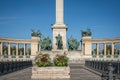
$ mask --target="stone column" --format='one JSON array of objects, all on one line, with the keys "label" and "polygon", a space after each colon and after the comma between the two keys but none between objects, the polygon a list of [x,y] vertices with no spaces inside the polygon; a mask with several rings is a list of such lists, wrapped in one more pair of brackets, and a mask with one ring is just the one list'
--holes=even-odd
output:
[{"label": "stone column", "polygon": [[64,20],[63,21],[64,14],[63,16],[64,11],[63,7],[64,5],[64,1],[62,0],[56,0],[56,23],[59,24],[63,24]]},{"label": "stone column", "polygon": [[16,56],[18,56],[18,45],[20,44],[16,43]]},{"label": "stone column", "polygon": [[0,57],[1,55],[1,41],[0,43]]},{"label": "stone column", "polygon": [[114,43],[112,43],[112,56],[114,56]]},{"label": "stone column", "polygon": [[26,44],[24,42],[24,57],[26,54]]},{"label": "stone column", "polygon": [[120,42],[119,44],[119,57],[120,55]]},{"label": "stone column", "polygon": [[106,43],[104,43],[104,56],[106,56]]},{"label": "stone column", "polygon": [[97,56],[99,56],[99,43],[95,44],[97,45]]},{"label": "stone column", "polygon": [[[56,0],[56,21],[54,25],[52,26],[53,34],[53,51],[56,51],[57,50],[56,41],[56,35],[57,37],[59,33],[62,37],[63,45],[63,50],[66,51],[67,51],[66,42],[66,35],[67,27],[64,23],[64,0]],[[61,50],[62,50],[62,49],[61,48]]]},{"label": "stone column", "polygon": [[11,56],[11,50],[10,43],[8,43],[8,56]]},{"label": "stone column", "polygon": [[3,54],[3,48],[2,50],[3,46],[2,45],[3,43],[1,41],[0,46],[0,52],[2,56]]}]

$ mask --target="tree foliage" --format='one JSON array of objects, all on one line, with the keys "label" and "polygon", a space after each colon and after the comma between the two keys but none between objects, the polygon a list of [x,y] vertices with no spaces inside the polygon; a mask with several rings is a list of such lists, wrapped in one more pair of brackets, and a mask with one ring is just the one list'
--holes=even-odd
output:
[{"label": "tree foliage", "polygon": [[68,49],[71,50],[77,50],[80,44],[79,40],[78,42],[77,39],[75,39],[71,37],[68,39]]},{"label": "tree foliage", "polygon": [[45,39],[44,37],[42,41],[41,39],[41,50],[51,50],[52,48],[52,42],[50,38],[49,37],[45,37]]}]

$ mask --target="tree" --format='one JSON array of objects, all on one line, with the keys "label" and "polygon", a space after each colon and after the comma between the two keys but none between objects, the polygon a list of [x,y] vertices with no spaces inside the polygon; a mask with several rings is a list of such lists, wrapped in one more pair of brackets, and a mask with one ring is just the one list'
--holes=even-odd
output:
[{"label": "tree", "polygon": [[67,42],[68,42],[68,50],[77,50],[80,44],[79,40],[78,42],[77,39],[75,39],[71,37],[70,37]]},{"label": "tree", "polygon": [[44,50],[51,50],[52,48],[52,42],[50,38],[49,37],[45,37],[45,39],[44,37],[42,41],[41,39],[41,49]]}]

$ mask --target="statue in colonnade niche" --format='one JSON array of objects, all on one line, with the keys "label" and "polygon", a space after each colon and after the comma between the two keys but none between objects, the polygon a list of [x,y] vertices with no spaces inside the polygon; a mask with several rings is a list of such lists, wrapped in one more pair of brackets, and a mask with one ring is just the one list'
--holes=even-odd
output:
[{"label": "statue in colonnade niche", "polygon": [[20,56],[24,55],[23,54],[23,53],[20,49]]},{"label": "statue in colonnade niche", "polygon": [[28,56],[30,55],[30,54],[28,50],[26,52],[27,57]]},{"label": "statue in colonnade niche", "polygon": [[96,51],[94,49],[92,52],[93,57],[94,56],[96,56]]},{"label": "statue in colonnade niche", "polygon": [[57,49],[63,49],[63,46],[62,37],[59,33],[57,37],[56,35],[56,41]]},{"label": "statue in colonnade niche", "polygon": [[31,29],[31,31],[32,31],[31,36],[37,37],[41,37],[41,33],[39,29],[36,33],[34,30],[35,29]]},{"label": "statue in colonnade niche", "polygon": [[15,54],[15,50],[13,50],[12,53],[13,57]]},{"label": "statue in colonnade niche", "polygon": [[85,31],[81,30],[82,37],[89,36],[93,35],[92,34],[91,29],[87,29],[87,31]]},{"label": "statue in colonnade niche", "polygon": [[118,51],[120,51],[115,49],[114,56],[117,57],[118,57],[119,53]]},{"label": "statue in colonnade niche", "polygon": [[4,54],[6,57],[7,53],[7,50],[4,50]]}]

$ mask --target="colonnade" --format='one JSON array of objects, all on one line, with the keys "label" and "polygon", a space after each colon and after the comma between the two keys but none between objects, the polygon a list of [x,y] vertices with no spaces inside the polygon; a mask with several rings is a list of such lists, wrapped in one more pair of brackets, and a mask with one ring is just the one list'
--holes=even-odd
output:
[{"label": "colonnade", "polygon": [[[93,53],[95,53],[97,57],[98,56],[99,56],[101,52],[102,54],[102,51],[100,49],[100,44],[103,44],[103,48],[102,46],[103,50],[102,48],[103,52],[103,56],[107,56],[109,52],[111,56],[114,56],[116,53],[116,50],[118,50],[119,52],[117,52],[117,54],[120,54],[120,47],[120,42],[116,42],[102,43],[98,42],[98,43],[93,42],[92,45],[92,49],[93,47],[92,52]],[[112,51],[108,52],[107,45],[108,43],[110,47],[111,45],[111,49],[110,50]],[[116,49],[115,48],[115,44],[119,45],[116,47],[119,49]],[[95,43],[96,47],[94,49],[93,46]],[[96,52],[93,51],[96,49]]]},{"label": "colonnade", "polygon": [[[15,44],[15,49],[16,47],[15,51],[15,55],[18,56],[19,54],[18,55],[19,51],[19,46],[21,43],[11,43],[0,42],[0,55],[4,55],[4,49],[3,51],[4,45],[5,44],[7,44],[8,50],[7,51],[8,53],[7,54],[8,56],[12,56],[11,49],[12,46],[10,45]],[[30,44],[22,43],[23,45],[24,45],[23,48],[24,49],[23,54],[24,56],[27,55],[27,47],[26,49],[27,45],[31,45]],[[29,54],[30,54],[30,53],[29,52]]]},{"label": "colonnade", "polygon": [[[40,51],[40,38],[38,37],[31,37],[31,39],[26,40],[28,39],[24,40],[26,39],[16,39],[4,38],[0,38],[0,56],[8,56],[8,58],[12,58],[10,57],[14,56],[18,58],[20,57],[18,56],[24,56],[22,57],[27,56],[31,56],[29,57],[34,56],[35,56],[37,51]],[[12,49],[14,45],[14,50],[12,50]],[[3,48],[7,47],[6,48],[6,49]]]},{"label": "colonnade", "polygon": [[[120,54],[120,38],[116,38],[106,39],[92,39],[92,37],[90,36],[83,36],[82,39],[81,43],[82,41],[82,55],[86,57],[86,59],[91,58],[92,58],[94,52],[95,58],[97,56],[98,57],[102,56],[104,58],[108,57],[108,53],[109,55],[109,56],[114,58],[114,56],[118,56],[119,58]],[[94,49],[93,47],[93,43],[94,44],[96,45]],[[102,49],[100,48],[101,46],[102,43]],[[116,43],[117,45],[117,49],[116,48]],[[117,51],[116,53],[116,49]]]}]

